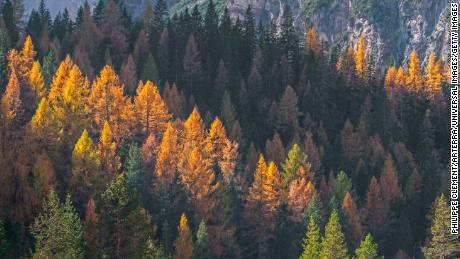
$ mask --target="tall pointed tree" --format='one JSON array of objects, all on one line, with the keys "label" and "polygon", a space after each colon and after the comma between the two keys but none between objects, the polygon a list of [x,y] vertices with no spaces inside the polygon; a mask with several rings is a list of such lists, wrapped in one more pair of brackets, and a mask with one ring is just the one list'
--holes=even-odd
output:
[{"label": "tall pointed tree", "polygon": [[189,227],[187,218],[184,212],[181,217],[179,225],[178,230],[179,233],[177,238],[174,243],[175,248],[175,252],[173,258],[176,259],[191,259],[193,255],[193,246],[192,233]]},{"label": "tall pointed tree", "polygon": [[320,258],[321,248],[321,236],[320,229],[318,225],[318,224],[313,216],[310,216],[309,222],[307,230],[306,235],[303,241],[303,251],[299,258],[301,259]]},{"label": "tall pointed tree", "polygon": [[340,225],[339,218],[337,211],[333,210],[333,211],[325,228],[325,234],[321,244],[321,249],[320,258],[326,259],[329,258],[349,258],[345,237],[342,231],[342,226]]},{"label": "tall pointed tree", "polygon": [[377,245],[374,241],[372,236],[370,233],[366,235],[365,239],[361,242],[360,246],[356,249],[355,253],[357,259],[376,259],[383,258],[379,256],[378,246]]},{"label": "tall pointed tree", "polygon": [[98,150],[101,156],[102,162],[102,166],[101,168],[107,176],[107,179],[111,179],[117,175],[118,171],[121,167],[120,158],[117,154],[117,144],[114,139],[112,131],[107,121],[104,124],[100,137],[98,146]]},{"label": "tall pointed tree", "polygon": [[138,119],[140,131],[143,134],[147,136],[151,134],[156,135],[154,136],[160,139],[166,127],[168,122],[171,118],[166,105],[161,96],[156,86],[150,81],[148,81],[144,84],[139,84],[137,91],[137,95],[135,98],[135,109],[136,115]]},{"label": "tall pointed tree", "polygon": [[451,220],[449,207],[446,199],[443,194],[436,199],[433,208],[434,212],[433,217],[431,220],[431,225],[430,232],[424,246],[422,250],[424,254],[427,258],[446,258],[458,252],[460,248],[460,244],[459,235],[451,234],[450,229],[450,224]]}]

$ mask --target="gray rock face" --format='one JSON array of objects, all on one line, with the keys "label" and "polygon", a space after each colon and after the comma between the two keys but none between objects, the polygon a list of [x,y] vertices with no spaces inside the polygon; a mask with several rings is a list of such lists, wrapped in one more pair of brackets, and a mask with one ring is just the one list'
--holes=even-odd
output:
[{"label": "gray rock face", "polygon": [[[337,46],[345,49],[349,44],[356,45],[361,34],[365,37],[368,52],[372,52],[376,65],[386,65],[392,55],[395,59],[398,65],[405,64],[410,53],[414,48],[418,52],[420,59],[425,63],[431,50],[447,61],[449,52],[449,0],[443,0],[214,0],[217,4],[226,5],[232,18],[243,18],[248,5],[252,6],[256,19],[266,22],[274,18],[279,22],[283,11],[284,5],[289,4],[293,12],[295,25],[301,36],[312,24],[317,30],[320,37],[328,47]],[[50,9],[53,16],[67,7],[73,16],[84,0],[46,0],[46,4]],[[147,3],[154,0],[124,0],[127,10],[136,17],[141,16]],[[173,9],[179,6],[192,6],[196,4],[205,5],[207,0],[167,0],[169,7]],[[24,0],[27,12],[38,6],[39,0]],[[88,0],[93,7],[98,0]]]}]

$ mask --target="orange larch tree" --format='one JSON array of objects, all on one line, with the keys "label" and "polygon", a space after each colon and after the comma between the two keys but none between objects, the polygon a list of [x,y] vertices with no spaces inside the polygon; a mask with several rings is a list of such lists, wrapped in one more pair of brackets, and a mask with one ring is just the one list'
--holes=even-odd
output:
[{"label": "orange larch tree", "polygon": [[153,133],[156,137],[160,138],[166,128],[166,126],[171,117],[167,109],[167,107],[160,94],[156,85],[155,85],[150,81],[148,81],[144,84],[140,83],[137,90],[137,95],[135,98],[135,111],[138,123],[139,123],[139,129],[141,133],[147,136]]},{"label": "orange larch tree", "polygon": [[102,170],[108,175],[107,179],[111,180],[116,176],[121,166],[120,159],[116,152],[117,150],[117,144],[114,139],[112,131],[107,121],[104,124],[100,137],[98,148],[100,155],[101,153],[102,165]]},{"label": "orange larch tree", "polygon": [[420,65],[420,62],[416,51],[414,49],[410,55],[409,59],[408,68],[408,74],[406,78],[406,85],[409,91],[414,92],[418,92],[422,89],[423,85],[423,81],[424,81]]},{"label": "orange larch tree", "polygon": [[104,121],[108,121],[112,129],[115,139],[118,140],[131,135],[135,117],[133,106],[129,97],[123,95],[123,89],[115,72],[111,67],[107,65],[103,68],[98,77],[94,81],[88,101],[92,114],[93,122],[93,127],[95,131],[99,131],[102,129]]},{"label": "orange larch tree", "polygon": [[360,216],[357,206],[349,192],[347,192],[343,200],[342,205],[342,209],[344,213],[350,231],[349,235],[350,240],[354,247],[358,246],[364,234],[364,230]]},{"label": "orange larch tree", "polygon": [[355,67],[356,75],[361,79],[365,79],[366,77],[367,65],[366,48],[364,40],[364,37],[361,35],[358,42],[355,58]]},{"label": "orange larch tree", "polygon": [[442,73],[442,67],[440,63],[436,61],[436,58],[434,52],[431,52],[429,57],[427,66],[426,67],[425,75],[427,88],[426,89],[428,96],[428,97],[431,101],[435,101],[442,93],[441,85],[443,76]]},{"label": "orange larch tree", "polygon": [[163,136],[157,155],[156,160],[155,175],[157,178],[159,183],[162,183],[168,189],[174,181],[177,173],[177,169],[179,160],[179,153],[178,138],[177,133],[172,124],[173,123],[168,123],[166,130],[163,135]]}]

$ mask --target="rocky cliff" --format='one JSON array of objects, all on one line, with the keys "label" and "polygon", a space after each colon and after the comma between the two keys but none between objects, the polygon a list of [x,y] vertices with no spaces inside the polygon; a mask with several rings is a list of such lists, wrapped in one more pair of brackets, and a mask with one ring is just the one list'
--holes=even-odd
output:
[{"label": "rocky cliff", "polygon": [[[281,18],[284,6],[288,3],[293,11],[296,26],[301,36],[309,26],[313,25],[318,31],[320,36],[328,47],[337,46],[344,49],[349,43],[355,46],[360,35],[365,37],[369,51],[373,53],[374,61],[377,65],[386,65],[392,56],[398,64],[404,64],[412,49],[417,50],[421,59],[425,62],[430,51],[434,51],[446,61],[448,57],[449,49],[448,27],[449,23],[449,0],[443,0],[214,0],[219,10],[227,6],[233,19],[238,17],[242,18],[249,3],[252,7],[257,20],[267,21]],[[53,15],[67,7],[72,13],[84,0],[47,0],[46,3]],[[191,8],[195,5],[206,6],[208,0],[167,0],[171,13],[180,12],[187,7]],[[141,16],[148,0],[124,0],[126,8],[135,16]],[[25,0],[26,9],[30,10],[38,5],[39,0]],[[94,5],[98,1],[89,0],[90,4]]]}]

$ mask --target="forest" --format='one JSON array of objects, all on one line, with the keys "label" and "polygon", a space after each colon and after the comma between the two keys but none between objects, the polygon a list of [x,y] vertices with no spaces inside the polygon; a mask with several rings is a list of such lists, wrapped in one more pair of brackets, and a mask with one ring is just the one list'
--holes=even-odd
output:
[{"label": "forest", "polygon": [[422,64],[418,56],[422,50],[414,50],[405,64],[391,62],[384,67],[374,65],[370,44],[362,36],[356,46],[326,46],[313,26],[302,36],[294,26],[290,7],[286,5],[281,22],[257,23],[250,5],[241,19],[231,19],[226,8],[220,14],[211,0],[204,10],[186,8],[181,14],[168,14],[165,0],[147,6],[141,19],[132,18],[118,0],[101,0],[93,10],[86,1],[73,20],[67,10],[52,18],[44,0],[27,18],[20,0],[3,0],[0,8],[0,258],[144,258],[154,259],[267,258],[376,258],[454,258],[460,255],[460,235],[450,235],[449,184],[450,95],[449,86],[450,66],[432,51],[426,64]]}]

